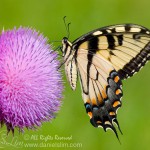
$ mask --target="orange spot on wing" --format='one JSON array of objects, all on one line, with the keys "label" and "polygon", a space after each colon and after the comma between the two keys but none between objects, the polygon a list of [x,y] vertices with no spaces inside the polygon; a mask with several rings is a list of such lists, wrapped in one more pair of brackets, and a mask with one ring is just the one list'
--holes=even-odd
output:
[{"label": "orange spot on wing", "polygon": [[92,116],[92,112],[88,112],[88,114],[91,120]]},{"label": "orange spot on wing", "polygon": [[111,116],[115,115],[115,112],[110,112],[109,115]]},{"label": "orange spot on wing", "polygon": [[116,83],[120,80],[119,76],[116,76],[114,79],[114,80]]},{"label": "orange spot on wing", "polygon": [[103,102],[102,98],[100,94],[98,94],[97,97],[98,97],[98,101],[99,101],[101,105]]},{"label": "orange spot on wing", "polygon": [[113,103],[113,107],[116,107],[121,104],[120,101],[116,101]]},{"label": "orange spot on wing", "polygon": [[118,95],[123,92],[119,89],[117,89],[115,93],[117,94],[115,95]]},{"label": "orange spot on wing", "polygon": [[85,101],[87,102],[85,103],[89,103],[90,105],[91,101],[89,99]]},{"label": "orange spot on wing", "polygon": [[97,105],[96,99],[94,98],[91,100],[92,104],[93,105]]},{"label": "orange spot on wing", "polygon": [[103,89],[101,93],[102,95],[102,96],[104,99],[107,98],[106,91],[105,93],[106,89],[105,91]]}]

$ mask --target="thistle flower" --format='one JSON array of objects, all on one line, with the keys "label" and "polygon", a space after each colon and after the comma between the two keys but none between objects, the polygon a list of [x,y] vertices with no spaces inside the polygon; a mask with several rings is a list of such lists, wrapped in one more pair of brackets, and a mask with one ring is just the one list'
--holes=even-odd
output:
[{"label": "thistle flower", "polygon": [[35,128],[36,126],[40,126],[42,121],[49,121],[54,118],[55,114],[59,109],[61,103],[60,100],[62,96],[62,90],[63,88],[61,80],[61,74],[57,70],[59,63],[57,59],[57,52],[52,51],[51,46],[47,43],[47,39],[40,34],[34,30],[27,28],[23,28],[21,27],[18,29],[9,30],[4,32],[0,35],[0,122],[5,124],[7,127],[8,133],[11,129],[14,133],[14,128],[18,127],[22,132],[25,127],[31,129]]}]

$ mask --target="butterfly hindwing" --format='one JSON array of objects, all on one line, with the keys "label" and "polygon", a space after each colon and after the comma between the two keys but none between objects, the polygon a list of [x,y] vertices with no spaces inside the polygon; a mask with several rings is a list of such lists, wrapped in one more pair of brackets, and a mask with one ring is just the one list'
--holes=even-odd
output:
[{"label": "butterfly hindwing", "polygon": [[122,83],[117,73],[114,68],[110,63],[110,62],[103,58],[103,56],[102,56],[97,53],[95,53],[95,54],[91,52],[91,56],[92,58],[90,62],[87,58],[88,56],[89,51],[81,49],[79,49],[78,52],[77,62],[79,77],[80,75],[82,89],[83,93],[82,95],[84,102],[85,107],[88,114],[89,115],[91,124],[96,127],[103,127],[106,132],[106,128],[110,128],[117,134],[116,130],[113,124],[113,120],[119,125],[116,118],[117,110],[121,105],[122,89]]}]

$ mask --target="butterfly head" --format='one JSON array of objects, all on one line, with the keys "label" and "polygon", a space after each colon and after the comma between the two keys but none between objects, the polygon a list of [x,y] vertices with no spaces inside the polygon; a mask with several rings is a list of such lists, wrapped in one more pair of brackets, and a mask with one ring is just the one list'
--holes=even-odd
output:
[{"label": "butterfly head", "polygon": [[70,43],[67,37],[64,37],[62,40],[62,52],[64,57],[67,53],[67,55],[70,53],[72,45],[71,41]]}]

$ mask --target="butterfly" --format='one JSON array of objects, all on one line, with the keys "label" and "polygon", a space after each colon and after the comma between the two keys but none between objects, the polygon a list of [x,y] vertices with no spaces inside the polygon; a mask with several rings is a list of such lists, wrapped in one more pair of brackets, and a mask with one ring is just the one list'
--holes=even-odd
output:
[{"label": "butterfly", "polygon": [[74,91],[76,88],[76,84],[79,76],[82,92],[82,96],[87,114],[89,115],[91,124],[95,127],[102,127],[106,133],[108,128],[112,129],[118,138],[118,134],[114,125],[115,123],[122,134],[119,124],[117,120],[117,111],[122,105],[121,99],[123,95],[122,86],[122,80],[126,79],[132,76],[142,68],[150,58],[150,30],[144,27],[138,25],[132,24],[120,24],[118,25],[114,25],[108,26],[94,30],[78,38],[72,42],[69,41],[67,37],[64,37],[62,41],[62,52],[65,64],[65,72],[71,87]]}]

